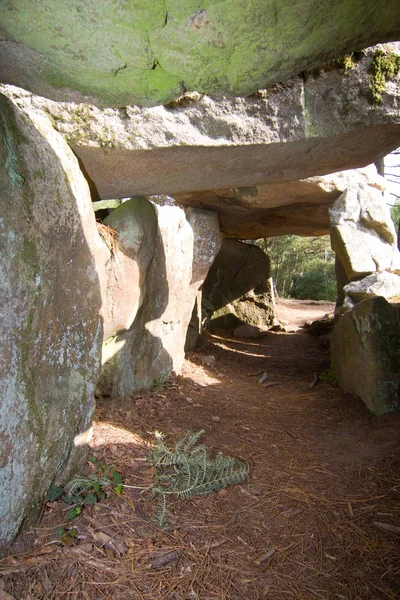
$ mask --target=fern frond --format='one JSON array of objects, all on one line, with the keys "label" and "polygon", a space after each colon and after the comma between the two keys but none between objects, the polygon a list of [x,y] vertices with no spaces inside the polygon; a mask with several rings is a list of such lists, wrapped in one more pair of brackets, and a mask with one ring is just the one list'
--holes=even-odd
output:
[{"label": "fern frond", "polygon": [[113,482],[109,479],[104,477],[98,477],[94,475],[88,477],[78,476],[74,477],[65,487],[65,491],[70,495],[73,495],[80,492],[90,490],[95,482],[101,487],[106,486],[111,486]]},{"label": "fern frond", "polygon": [[159,507],[156,518],[157,518],[158,523],[162,529],[165,529],[168,525],[168,518],[167,499],[165,494],[161,494],[159,505]]},{"label": "fern frond", "polygon": [[149,455],[149,459],[155,466],[154,480],[156,484],[151,488],[152,497],[160,496],[160,506],[157,515],[158,522],[163,528],[167,526],[167,498],[174,495],[184,500],[196,495],[202,495],[223,489],[229,485],[241,483],[249,476],[249,467],[248,463],[220,454],[213,458],[209,458],[206,446],[196,443],[204,433],[204,429],[195,433],[187,432],[175,445],[172,449],[167,446],[163,438],[159,438],[158,442]]},{"label": "fern frond", "polygon": [[[180,446],[181,447],[182,447],[184,451],[188,452],[190,448],[194,446],[200,438],[205,432],[205,430],[201,430],[195,433],[189,432],[188,432],[181,442],[179,442]],[[176,448],[177,450],[178,446],[177,444]]]}]

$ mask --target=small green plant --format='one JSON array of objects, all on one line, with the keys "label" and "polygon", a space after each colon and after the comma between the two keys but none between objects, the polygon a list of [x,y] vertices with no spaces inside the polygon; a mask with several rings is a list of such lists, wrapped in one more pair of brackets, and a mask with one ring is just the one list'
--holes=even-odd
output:
[{"label": "small green plant", "polygon": [[326,371],[322,372],[319,376],[320,380],[324,381],[324,382],[334,386],[338,386],[338,382],[336,377],[335,370],[334,366],[332,365]]},{"label": "small green plant", "polygon": [[371,93],[373,106],[381,103],[387,80],[392,80],[400,74],[400,55],[393,53],[387,52],[380,48],[378,48],[372,61],[370,69],[370,83],[369,88]]},{"label": "small green plant", "polygon": [[60,528],[57,528],[56,533],[59,537],[61,542],[65,545],[71,545],[75,543],[77,534],[76,530],[72,528],[70,529],[62,527],[58,527]]},{"label": "small green plant", "polygon": [[356,51],[350,54],[336,60],[335,63],[338,67],[344,69],[344,75],[348,75],[349,73],[356,65],[366,54],[364,50]]},{"label": "small green plant", "polygon": [[70,507],[66,514],[66,519],[70,521],[80,514],[85,505],[93,505],[105,498],[104,488],[111,488],[119,495],[122,491],[122,477],[120,473],[114,470],[113,465],[109,466],[102,462],[98,462],[92,457],[88,460],[94,465],[96,469],[95,473],[87,477],[79,475],[75,477],[63,487],[53,486],[49,489],[48,498],[52,502],[60,499],[65,504]]},{"label": "small green plant", "polygon": [[204,432],[203,430],[196,433],[188,432],[171,448],[165,443],[163,434],[157,434],[157,444],[151,451],[149,455],[149,461],[155,465],[154,484],[151,488],[152,497],[159,497],[159,507],[157,515],[157,521],[162,528],[166,528],[168,524],[168,498],[174,496],[185,500],[195,495],[202,495],[221,490],[229,485],[241,483],[249,476],[249,467],[247,463],[228,456],[220,454],[213,458],[209,457],[207,448],[197,442]]}]

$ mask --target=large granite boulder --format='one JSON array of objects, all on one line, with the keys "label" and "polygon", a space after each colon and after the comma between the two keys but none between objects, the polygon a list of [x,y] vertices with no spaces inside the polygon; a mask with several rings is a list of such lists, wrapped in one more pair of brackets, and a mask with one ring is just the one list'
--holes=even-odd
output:
[{"label": "large granite boulder", "polygon": [[0,359],[0,549],[13,539],[27,515],[40,507],[44,496],[52,482],[65,479],[84,460],[94,407],[94,389],[100,365],[102,334],[100,273],[104,265],[103,247],[98,236],[87,183],[80,170],[76,157],[45,116],[20,111],[8,98],[0,96]]},{"label": "large granite boulder", "polygon": [[377,271],[393,271],[400,270],[400,254],[397,246],[396,231],[387,205],[384,200],[381,192],[373,187],[361,184],[349,188],[335,202],[329,210],[331,223],[331,244],[345,270],[347,276],[350,281],[361,279]]},{"label": "large granite boulder", "polygon": [[203,307],[208,317],[208,326],[212,329],[233,329],[243,324],[247,324],[259,327],[265,330],[274,322],[274,309],[270,259],[259,247],[234,240],[224,239],[219,253],[207,276],[202,289],[203,295]]},{"label": "large granite boulder", "polygon": [[353,393],[360,397],[372,413],[379,414],[400,409],[400,308],[390,305],[383,297],[376,297],[362,301],[340,319],[334,328],[331,338],[332,363],[338,384],[344,391]]},{"label": "large granite boulder", "polygon": [[398,298],[400,299],[400,275],[386,271],[376,272],[360,280],[351,282],[344,286],[343,291],[351,300],[354,304],[362,300],[372,296],[381,296],[387,299]]},{"label": "large granite boulder", "polygon": [[[119,312],[125,316],[117,321],[111,314],[105,314],[105,326],[110,336],[103,345],[103,366],[97,389],[99,395],[121,397],[162,382],[169,378],[173,371],[179,373],[183,364],[185,339],[197,293],[220,247],[220,235],[217,215],[197,209],[189,209],[186,214],[179,207],[157,206],[144,199],[134,198],[112,212],[107,220],[120,234],[120,248],[108,269],[108,281],[123,281],[123,290],[119,292],[108,291],[113,298],[109,305],[114,306],[116,296],[126,295],[125,308]],[[118,261],[122,253],[127,253],[125,266]],[[125,323],[123,328],[115,330],[116,322]]]},{"label": "large granite boulder", "polygon": [[39,94],[59,100],[75,100],[114,106],[133,104],[150,106],[169,102],[187,90],[210,94],[246,95],[275,82],[284,80],[297,73],[372,44],[400,39],[400,8],[397,0],[378,2],[374,0],[291,0],[234,0],[197,2],[192,0],[171,1],[167,3],[163,0],[120,2],[109,0],[43,0],[32,2],[24,0],[3,0],[0,6],[0,23],[1,53],[0,80],[22,86]]}]

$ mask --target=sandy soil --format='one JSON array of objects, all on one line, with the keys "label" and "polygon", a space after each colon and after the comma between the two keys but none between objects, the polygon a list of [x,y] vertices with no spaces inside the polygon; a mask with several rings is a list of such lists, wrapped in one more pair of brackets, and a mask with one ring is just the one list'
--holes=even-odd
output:
[{"label": "sandy soil", "polygon": [[[400,479],[399,475],[400,413],[373,417],[358,400],[321,381],[312,388],[313,376],[329,367],[329,354],[316,337],[300,333],[270,333],[261,339],[248,341],[208,335],[185,363],[183,374],[160,388],[122,400],[99,402],[91,454],[121,472],[125,486],[120,496],[109,490],[105,499],[93,506],[89,506],[69,525],[65,519],[65,507],[59,502],[47,502],[40,525],[26,533],[12,555],[0,562],[0,598],[32,600],[51,599],[232,600],[396,600],[400,589]],[[170,441],[179,439],[187,430],[197,431],[204,428],[204,443],[212,450],[248,460],[251,468],[248,481],[213,494],[170,502],[170,528],[162,531],[154,521],[155,504],[147,492],[155,469],[145,460],[156,430],[164,432]],[[284,302],[279,309],[294,326],[329,312],[325,306]],[[62,540],[54,531],[61,525],[76,532],[74,537]],[[262,372],[268,373],[265,383],[258,383]]]},{"label": "sandy soil", "polygon": [[276,316],[278,320],[290,330],[297,331],[301,328],[308,322],[324,318],[325,315],[330,315],[333,313],[335,306],[334,302],[299,300],[280,298],[276,305]]}]

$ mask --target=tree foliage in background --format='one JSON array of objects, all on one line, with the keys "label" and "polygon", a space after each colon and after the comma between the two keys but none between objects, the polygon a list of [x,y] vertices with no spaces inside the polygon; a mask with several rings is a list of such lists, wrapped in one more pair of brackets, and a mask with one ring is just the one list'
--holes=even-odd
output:
[{"label": "tree foliage in background", "polygon": [[400,199],[398,198],[397,197],[397,202],[393,205],[391,207],[391,216],[394,223],[397,234],[397,244],[400,251]]},{"label": "tree foliage in background", "polygon": [[317,260],[309,264],[303,275],[295,276],[291,293],[291,296],[298,299],[303,299],[326,300],[335,301],[337,293],[335,270],[334,262],[330,261],[325,261]]},{"label": "tree foliage in background", "polygon": [[391,164],[385,167],[384,173],[387,180],[396,186],[392,187],[394,191],[389,194],[394,197],[389,204],[391,207],[391,215],[396,229],[398,242],[397,243],[399,250],[400,248],[400,198],[398,194],[398,189],[400,185],[400,148],[390,154],[395,157]]},{"label": "tree foliage in background", "polygon": [[331,249],[329,236],[311,237],[300,237],[291,235],[281,237],[258,240],[257,244],[271,257],[272,273],[277,294],[282,297],[290,297],[302,299],[328,300],[335,301],[336,297],[336,283],[334,261],[334,254]]}]

